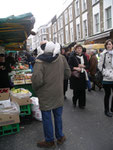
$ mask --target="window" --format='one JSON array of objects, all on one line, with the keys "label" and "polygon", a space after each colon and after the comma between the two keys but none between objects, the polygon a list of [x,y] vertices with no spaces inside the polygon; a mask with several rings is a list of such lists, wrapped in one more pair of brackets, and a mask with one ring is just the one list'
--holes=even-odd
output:
[{"label": "window", "polygon": [[46,34],[46,29],[44,27],[42,30],[43,35],[45,32]]},{"label": "window", "polygon": [[94,15],[95,23],[95,33],[99,32],[99,13],[98,13]]},{"label": "window", "polygon": [[80,39],[80,24],[77,24],[77,39]]},{"label": "window", "polygon": [[70,42],[73,42],[74,40],[74,36],[73,27],[73,23],[71,23],[70,26]]},{"label": "window", "polygon": [[60,19],[58,19],[57,23],[58,21],[58,30],[60,30]]},{"label": "window", "polygon": [[69,41],[69,35],[68,26],[66,26],[65,29],[66,41],[67,44]]},{"label": "window", "polygon": [[105,13],[106,15],[106,29],[108,29],[112,27],[112,22],[111,11],[111,7],[107,8]]},{"label": "window", "polygon": [[57,34],[53,34],[53,42],[56,43],[57,41]]},{"label": "window", "polygon": [[63,16],[61,16],[60,19],[60,27],[63,28]]},{"label": "window", "polygon": [[65,24],[69,23],[68,22],[68,14],[66,9],[65,14]]},{"label": "window", "polygon": [[56,22],[54,25],[54,32],[57,32]]},{"label": "window", "polygon": [[77,17],[80,13],[79,5],[79,1],[77,0],[76,3],[76,15]]},{"label": "window", "polygon": [[82,11],[86,10],[87,8],[87,4],[86,0],[82,0]]},{"label": "window", "polygon": [[63,32],[62,30],[60,35],[61,43],[63,46],[64,42],[64,37]]},{"label": "window", "polygon": [[69,9],[69,20],[71,21],[73,19],[72,12],[72,6],[70,6]]},{"label": "window", "polygon": [[88,30],[87,25],[87,20],[84,20],[83,23],[83,37],[87,37],[88,35],[88,31],[87,28]]},{"label": "window", "polygon": [[59,44],[61,44],[60,33],[58,35],[58,40]]},{"label": "window", "polygon": [[93,5],[100,0],[92,0],[92,5]]}]

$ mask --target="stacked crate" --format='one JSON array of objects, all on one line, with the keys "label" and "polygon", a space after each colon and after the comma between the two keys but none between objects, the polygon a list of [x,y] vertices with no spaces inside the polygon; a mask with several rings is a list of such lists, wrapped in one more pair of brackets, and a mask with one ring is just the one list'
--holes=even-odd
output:
[{"label": "stacked crate", "polygon": [[[19,121],[20,123],[19,114],[19,109],[18,105],[12,102],[11,104],[9,96],[10,90],[7,88],[3,88],[5,89],[0,89],[0,107],[1,105],[0,110],[0,137],[3,136],[12,134],[17,133],[18,133],[20,129],[19,128]],[[17,110],[13,110],[15,107],[16,109]],[[11,111],[12,109],[13,111]]]}]

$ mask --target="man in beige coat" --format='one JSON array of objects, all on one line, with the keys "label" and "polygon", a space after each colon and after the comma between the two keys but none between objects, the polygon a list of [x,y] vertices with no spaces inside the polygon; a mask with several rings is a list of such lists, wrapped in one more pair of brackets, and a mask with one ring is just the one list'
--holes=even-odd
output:
[{"label": "man in beige coat", "polygon": [[63,83],[64,79],[68,79],[70,77],[71,73],[70,68],[64,56],[60,55],[60,46],[59,44],[55,44],[52,42],[47,42],[47,40],[45,44],[44,42],[41,46],[41,47],[44,51],[44,53],[38,57],[34,66],[34,70],[32,78],[32,82],[33,90],[34,88],[36,94],[39,99],[40,108],[42,113],[43,126],[45,138],[45,141],[39,142],[38,141],[37,146],[47,148],[55,146],[54,138],[54,134],[52,121],[51,112],[53,112],[55,128],[55,135],[57,139],[57,144],[63,144],[64,140],[65,142],[65,137],[62,130],[62,114],[64,101],[63,88]]}]

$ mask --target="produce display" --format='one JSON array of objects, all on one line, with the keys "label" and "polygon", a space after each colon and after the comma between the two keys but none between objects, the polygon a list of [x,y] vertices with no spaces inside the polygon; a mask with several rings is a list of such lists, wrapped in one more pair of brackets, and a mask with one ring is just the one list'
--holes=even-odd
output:
[{"label": "produce display", "polygon": [[18,65],[10,67],[13,69],[11,70],[25,70],[29,69],[29,65],[27,64],[22,65],[20,62]]},{"label": "produce display", "polygon": [[4,89],[0,89],[0,93],[8,93],[9,91],[9,89],[7,88],[2,88]]},{"label": "produce display", "polygon": [[30,72],[29,74],[25,73],[21,74],[23,73],[19,73],[18,75],[18,73],[14,75],[13,80],[14,85],[27,84],[31,84],[31,80],[32,74]]},{"label": "produce display", "polygon": [[24,89],[20,88],[17,89],[13,88],[11,90],[12,93],[19,93],[24,94],[29,93],[29,90]]}]

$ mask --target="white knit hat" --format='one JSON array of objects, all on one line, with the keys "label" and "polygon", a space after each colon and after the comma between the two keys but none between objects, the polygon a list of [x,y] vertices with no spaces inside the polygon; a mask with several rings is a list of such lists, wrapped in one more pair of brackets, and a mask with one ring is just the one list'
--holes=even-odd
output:
[{"label": "white knit hat", "polygon": [[58,43],[54,44],[51,40],[50,42],[47,42],[45,48],[44,53],[53,53],[53,57],[57,54],[61,53],[60,52],[60,44]]}]

